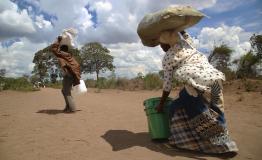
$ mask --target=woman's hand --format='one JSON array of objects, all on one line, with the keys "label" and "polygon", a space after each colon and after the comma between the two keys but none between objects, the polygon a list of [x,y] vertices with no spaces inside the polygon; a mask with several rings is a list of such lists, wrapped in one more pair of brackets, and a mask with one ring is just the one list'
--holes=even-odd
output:
[{"label": "woman's hand", "polygon": [[157,104],[159,105],[156,107],[157,112],[159,113],[163,112],[164,105],[160,103],[161,104]]},{"label": "woman's hand", "polygon": [[168,97],[170,93],[170,91],[163,91],[162,96],[160,100],[160,102],[156,108],[156,109],[158,113],[163,112],[165,102]]},{"label": "woman's hand", "polygon": [[183,29],[181,32],[180,30],[180,34],[183,35],[186,33]]}]

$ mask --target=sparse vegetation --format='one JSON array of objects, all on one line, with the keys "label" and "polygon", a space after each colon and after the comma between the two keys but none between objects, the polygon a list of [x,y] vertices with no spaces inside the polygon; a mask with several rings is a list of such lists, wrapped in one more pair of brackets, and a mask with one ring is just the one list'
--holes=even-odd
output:
[{"label": "sparse vegetation", "polygon": [[33,84],[28,81],[29,80],[23,77],[16,78],[12,78],[0,77],[0,91],[7,90],[25,91],[36,91],[40,89],[34,88]]}]

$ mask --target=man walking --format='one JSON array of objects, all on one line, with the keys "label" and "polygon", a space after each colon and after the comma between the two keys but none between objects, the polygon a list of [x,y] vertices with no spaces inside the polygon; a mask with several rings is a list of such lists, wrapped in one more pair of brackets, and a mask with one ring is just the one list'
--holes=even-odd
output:
[{"label": "man walking", "polygon": [[72,86],[74,86],[80,84],[80,66],[79,64],[72,55],[73,54],[69,53],[69,46],[67,45],[60,45],[62,38],[60,35],[57,39],[57,41],[51,45],[51,50],[57,58],[59,62],[61,68],[63,72],[63,84],[62,93],[64,97],[66,105],[64,111],[64,112],[68,113],[75,112],[76,110],[75,104],[72,96],[71,93]]}]

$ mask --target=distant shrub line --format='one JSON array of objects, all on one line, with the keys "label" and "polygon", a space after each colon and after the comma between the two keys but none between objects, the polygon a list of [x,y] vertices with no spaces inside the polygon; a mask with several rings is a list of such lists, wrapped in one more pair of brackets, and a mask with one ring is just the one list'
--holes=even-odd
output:
[{"label": "distant shrub line", "polygon": [[[124,78],[118,78],[112,77],[107,79],[102,77],[97,82],[94,80],[88,79],[85,81],[87,86],[90,88],[109,89],[132,90],[130,91],[137,90],[157,90],[162,89],[163,85],[163,81],[159,74],[154,73],[150,73],[143,77],[138,77],[130,79]],[[179,85],[179,83],[175,80],[173,80],[173,85],[174,87]]]},{"label": "distant shrub line", "polygon": [[[136,77],[131,79],[123,78],[110,77],[108,78],[100,77],[98,81],[91,79],[84,80],[88,88],[109,89],[116,89],[133,91],[138,90],[157,90],[162,89],[163,83],[163,78],[162,80],[163,75],[160,73],[149,73],[145,76],[139,75]],[[27,91],[36,91],[40,88],[44,86],[45,87],[60,89],[62,88],[62,82],[61,80],[54,83],[46,81],[43,86],[41,83],[40,85],[35,82],[29,77],[10,78],[4,77],[0,77],[0,91],[6,90]],[[254,82],[246,81],[245,79],[241,79],[243,86],[246,91],[251,91],[256,90]],[[237,79],[234,73],[229,71],[225,73],[228,81],[235,80]],[[173,87],[181,87],[183,83],[180,83],[174,79],[173,80]],[[262,77],[258,77],[257,80],[262,80]]]},{"label": "distant shrub line", "polygon": [[16,78],[12,78],[0,77],[0,91],[7,90],[25,91],[36,91],[40,89],[34,87],[32,83],[30,83],[30,81],[26,78],[22,77]]}]

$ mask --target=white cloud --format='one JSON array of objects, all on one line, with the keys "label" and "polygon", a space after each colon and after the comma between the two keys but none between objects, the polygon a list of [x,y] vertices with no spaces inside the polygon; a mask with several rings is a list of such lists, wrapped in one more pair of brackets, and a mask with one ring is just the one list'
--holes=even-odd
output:
[{"label": "white cloud", "polygon": [[16,4],[13,3],[7,0],[1,0],[0,3],[0,12],[4,11],[5,10],[16,10],[17,8]]},{"label": "white cloud", "polygon": [[212,7],[216,4],[218,0],[203,0],[199,1],[193,0],[172,0],[174,1],[170,1],[177,5],[188,5],[198,9],[201,10]]},{"label": "white cloud", "polygon": [[210,51],[212,50],[215,45],[219,45],[223,43],[226,44],[234,50],[232,57],[233,60],[236,59],[245,54],[249,51],[251,46],[249,42],[249,39],[251,35],[251,33],[244,31],[244,29],[238,26],[228,26],[223,24],[219,27],[216,28],[206,27],[203,28],[195,41],[197,44],[198,48],[203,49]]},{"label": "white cloud", "polygon": [[[200,2],[196,2],[192,0],[179,0],[163,1],[160,3],[156,0],[127,0],[123,1],[103,0],[98,1],[92,0],[64,0],[63,2],[47,0],[43,1],[23,0],[45,12],[56,16],[57,20],[52,21],[54,25],[52,29],[51,22],[39,15],[31,15],[35,17],[36,32],[32,35],[27,36],[33,41],[49,41],[57,36],[64,28],[73,27],[80,29],[79,38],[80,43],[91,41],[99,41],[103,43],[135,42],[139,40],[136,32],[136,28],[139,21],[145,14],[164,8],[171,4],[191,5],[199,9],[207,8],[213,6],[217,0],[204,0]],[[97,24],[95,29],[93,27],[95,23],[91,20],[92,16],[85,7],[85,6],[89,5],[91,9],[96,11]],[[28,11],[33,14],[32,7],[28,6]],[[8,8],[8,6],[6,5],[1,8]],[[7,2],[12,3],[12,2],[5,0]]]},{"label": "white cloud", "polygon": [[1,40],[12,37],[19,36],[24,36],[30,34],[35,33],[36,30],[35,30],[32,19],[30,17],[28,14],[27,10],[18,11],[18,9],[17,5],[10,1],[4,0],[0,2],[0,27],[1,25],[0,32],[1,37],[0,40]]},{"label": "white cloud", "polygon": [[120,43],[107,45],[111,55],[114,56],[114,64],[116,67],[116,73],[118,76],[127,77],[133,77],[137,75],[137,73],[141,72],[145,74],[149,72],[157,72],[162,69],[161,64],[162,58],[164,54],[164,52],[158,47],[152,48],[146,47],[141,44],[141,42],[137,42],[135,43]]},{"label": "white cloud", "polygon": [[106,1],[98,1],[97,3],[96,1],[94,5],[96,9],[100,11],[104,11],[107,12],[112,10],[112,4],[110,2]]},{"label": "white cloud", "polygon": [[81,8],[81,12],[80,16],[76,19],[76,22],[82,30],[86,30],[94,25],[93,24],[93,23],[91,19],[92,18],[91,14],[88,13],[87,9],[83,8]]},{"label": "white cloud", "polygon": [[[53,28],[50,32],[45,32],[45,34],[37,35],[36,34],[31,38],[35,38],[37,40],[47,40],[51,42],[55,38],[61,33],[63,29],[71,27],[76,28],[81,31],[86,30],[92,27],[93,23],[91,19],[92,17],[85,7],[89,2],[90,1],[84,0],[64,0],[63,2],[59,1],[53,1],[47,0],[43,1],[39,1],[38,5],[41,10],[51,15],[53,15],[58,19],[52,20]],[[81,37],[85,37],[89,35],[84,33],[86,32],[80,32],[79,35]]]},{"label": "white cloud", "polygon": [[10,46],[8,48],[4,47],[0,44],[0,68],[3,69],[3,68],[7,70],[7,76],[11,76],[13,77],[20,76],[24,74],[30,74],[32,70],[33,66],[32,59],[33,61],[34,53],[36,52],[40,49],[41,49],[47,46],[47,44],[45,43],[33,43],[28,40],[29,39],[23,38],[19,41],[14,43]]},{"label": "white cloud", "polygon": [[44,19],[43,15],[39,15],[41,16],[36,16],[36,19],[35,24],[39,27],[37,28],[44,29],[52,29],[53,28],[51,22],[47,20]]},{"label": "white cloud", "polygon": [[161,1],[161,3],[156,0],[127,0],[123,1],[90,1],[90,6],[91,10],[95,10],[97,14],[96,19],[97,17],[97,24],[96,28],[89,28],[83,32],[79,38],[82,43],[88,41],[98,41],[104,43],[111,44],[123,42],[126,43],[138,42],[139,38],[137,35],[136,30],[138,24],[145,14],[157,11],[157,10],[162,9],[172,4],[185,5],[190,5],[198,9],[202,9],[206,8],[211,7],[216,4],[216,0],[205,0],[201,1],[187,0],[181,0]]}]

